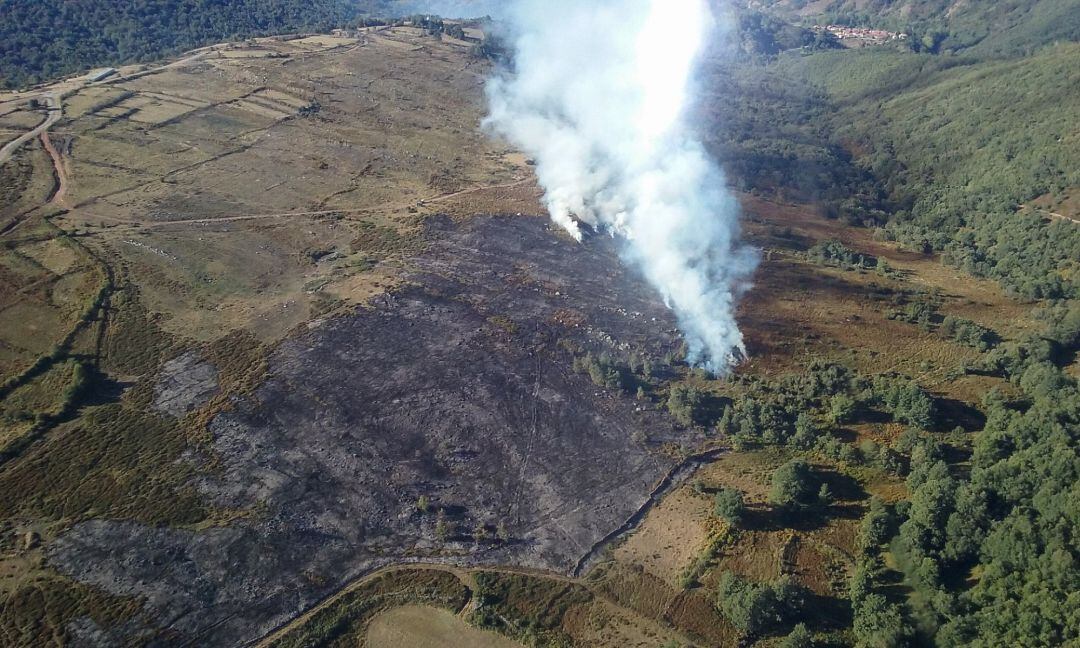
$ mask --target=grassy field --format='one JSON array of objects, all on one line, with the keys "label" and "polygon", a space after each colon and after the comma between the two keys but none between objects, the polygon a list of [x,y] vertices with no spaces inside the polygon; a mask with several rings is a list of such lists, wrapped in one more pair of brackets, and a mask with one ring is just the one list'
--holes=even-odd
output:
[{"label": "grassy field", "polygon": [[462,619],[443,609],[418,606],[402,606],[377,615],[371,622],[365,638],[365,645],[371,648],[394,648],[402,646],[410,646],[416,648],[520,648],[520,644],[495,633],[479,630],[465,623]]},{"label": "grassy field", "polygon": [[[71,209],[56,223],[86,235],[92,245],[130,271],[148,308],[161,315],[162,328],[207,341],[240,327],[272,342],[328,305],[355,304],[393,283],[404,246],[366,235],[374,227],[405,241],[415,232],[415,215],[427,211],[420,202],[453,202],[479,188],[523,181],[522,164],[476,130],[483,110],[476,92],[482,81],[483,64],[465,60],[465,46],[428,41],[421,47],[407,31],[387,31],[354,38],[264,39],[214,52],[190,64],[109,85],[86,88],[68,99],[68,117],[61,127],[70,133]],[[238,56],[248,49],[268,56]]]}]

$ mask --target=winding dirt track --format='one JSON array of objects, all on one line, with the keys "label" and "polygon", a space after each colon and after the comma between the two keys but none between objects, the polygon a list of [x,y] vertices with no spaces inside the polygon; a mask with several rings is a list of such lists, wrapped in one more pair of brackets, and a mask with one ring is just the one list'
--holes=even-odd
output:
[{"label": "winding dirt track", "polygon": [[63,116],[62,102],[59,93],[49,92],[32,98],[44,99],[48,105],[48,115],[38,126],[0,148],[0,165],[5,164],[11,157],[23,144],[44,133]]},{"label": "winding dirt track", "polygon": [[[0,165],[5,164],[20,147],[27,142],[46,133],[50,127],[63,117],[63,98],[85,87],[112,84],[125,82],[172,68],[183,66],[200,59],[222,45],[218,44],[197,49],[188,53],[180,59],[125,76],[114,76],[94,83],[86,79],[70,79],[54,84],[47,89],[37,94],[29,94],[9,100],[0,101],[0,105],[18,105],[25,101],[36,99],[45,101],[48,105],[48,115],[38,126],[0,148]],[[59,177],[62,170],[58,165],[57,172]],[[59,158],[53,156],[54,162]]]},{"label": "winding dirt track", "polygon": [[[268,648],[294,630],[302,626],[320,611],[333,604],[343,596],[382,575],[398,571],[419,570],[437,570],[454,574],[474,595],[477,590],[477,586],[469,567],[456,565],[450,562],[443,563],[433,562],[418,562],[390,565],[370,572],[353,581],[302,614],[287,622],[279,628],[262,638],[245,644],[251,648]],[[568,584],[581,584],[580,580],[550,571],[522,568],[491,566],[476,567],[483,571],[539,577]],[[477,602],[471,599],[463,608],[462,613],[468,613]]]}]

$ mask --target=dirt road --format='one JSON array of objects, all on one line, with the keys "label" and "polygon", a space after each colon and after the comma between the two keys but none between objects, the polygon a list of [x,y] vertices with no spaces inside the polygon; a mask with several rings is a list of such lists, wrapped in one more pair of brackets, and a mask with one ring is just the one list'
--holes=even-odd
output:
[{"label": "dirt road", "polygon": [[[301,627],[322,610],[334,604],[344,596],[371,581],[390,572],[414,570],[435,570],[454,574],[473,594],[478,590],[472,570],[521,575],[542,578],[568,584],[579,585],[584,584],[581,580],[545,570],[499,566],[481,566],[473,567],[457,565],[451,562],[432,562],[419,561],[415,562],[395,564],[374,570],[356,579],[306,611],[265,636],[247,643],[252,648],[269,648],[293,631]],[[471,599],[463,608],[463,612],[472,610],[477,602]]]},{"label": "dirt road", "polygon": [[[315,217],[339,214],[361,213],[372,211],[373,207],[348,208],[251,214],[242,215],[155,221],[136,221],[118,218],[103,214],[89,213],[93,218],[121,225],[128,225],[137,230],[183,225],[213,225],[225,223],[269,219],[275,219],[295,217]],[[427,206],[474,193],[499,189],[520,187],[532,181],[529,178],[508,183],[478,186],[445,194],[384,205],[383,209],[403,208],[416,205]],[[90,201],[74,205],[80,209]]]},{"label": "dirt road", "polygon": [[[44,100],[48,106],[48,115],[38,126],[0,148],[0,165],[5,164],[23,144],[47,132],[63,115],[62,98],[88,86],[107,85],[127,81],[191,63],[200,59],[222,45],[212,45],[186,53],[180,59],[125,76],[114,76],[98,82],[90,82],[84,77],[69,79],[54,84],[45,91],[36,95],[32,94],[1,102],[0,105],[16,104],[35,99]],[[61,177],[62,169],[58,164],[57,173]],[[63,183],[57,194],[62,197]],[[53,155],[54,162],[58,162],[57,156]]]},{"label": "dirt road", "polygon": [[0,165],[6,163],[10,158],[22,145],[45,132],[63,116],[62,103],[58,92],[49,92],[32,98],[43,99],[48,105],[48,115],[38,126],[0,148]]},{"label": "dirt road", "polygon": [[1065,220],[1070,221],[1074,223],[1080,224],[1080,219],[1075,217],[1069,216],[1063,214],[1051,212],[1047,212],[1049,216],[1053,219],[1060,220]]}]

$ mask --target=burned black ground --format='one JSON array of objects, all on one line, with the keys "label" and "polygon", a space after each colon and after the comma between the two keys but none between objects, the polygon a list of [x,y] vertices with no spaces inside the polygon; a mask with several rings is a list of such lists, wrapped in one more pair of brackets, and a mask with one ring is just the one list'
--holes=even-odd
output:
[{"label": "burned black ground", "polygon": [[[312,323],[283,342],[269,358],[269,373],[260,387],[211,422],[212,452],[188,459],[201,468],[195,486],[210,506],[249,512],[237,522],[204,530],[152,528],[124,521],[92,521],[76,526],[48,549],[49,562],[64,573],[115,594],[145,599],[140,619],[116,630],[126,638],[146,632],[169,642],[181,637],[215,645],[234,645],[264,634],[363,572],[385,564],[414,560],[446,560],[468,564],[508,564],[567,572],[603,538],[636,512],[676,460],[661,448],[696,442],[693,433],[679,430],[653,405],[596,385],[571,369],[572,349],[625,356],[633,352],[659,358],[675,350],[679,342],[672,317],[653,290],[619,261],[616,243],[600,235],[579,245],[555,233],[542,218],[482,217],[459,224],[443,217],[429,220],[427,251],[414,261],[409,285],[350,314]],[[96,631],[82,622],[78,634],[87,639]],[[426,513],[416,504],[423,498],[430,502]]]}]

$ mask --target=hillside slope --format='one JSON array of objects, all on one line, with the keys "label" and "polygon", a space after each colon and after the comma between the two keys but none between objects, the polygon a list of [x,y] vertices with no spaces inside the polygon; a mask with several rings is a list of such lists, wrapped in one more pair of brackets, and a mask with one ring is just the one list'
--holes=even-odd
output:
[{"label": "hillside slope", "polygon": [[0,0],[0,87],[17,87],[96,66],[150,60],[210,43],[282,32],[329,29],[356,20],[366,11],[374,11],[385,4],[377,1],[322,0],[273,2],[265,0],[143,0],[121,3],[98,0],[81,1],[76,3],[53,0],[26,2],[22,0]]},{"label": "hillside slope", "polygon": [[[818,53],[811,56],[789,56],[775,65],[781,74],[818,83],[837,104],[837,137],[862,153],[859,161],[885,182],[894,210],[894,232],[914,243],[948,251],[957,263],[976,273],[1000,279],[1020,293],[1032,297],[1076,296],[1080,243],[1069,204],[1080,183],[1080,144],[1075,126],[1080,119],[1080,45],[1067,44],[1024,59],[982,62],[902,53],[886,49]],[[1016,212],[1036,199],[1046,210],[1041,217]]]},{"label": "hillside slope", "polygon": [[[408,24],[350,35],[249,39],[93,84],[62,82],[34,92],[63,105],[54,126],[0,167],[0,639],[5,645],[397,646],[377,639],[396,606],[410,605],[416,627],[456,619],[427,645],[470,645],[465,623],[506,634],[521,644],[612,648],[680,646],[1071,646],[1080,643],[1080,512],[1075,495],[1080,478],[1080,302],[1075,301],[1080,232],[1076,186],[1077,44],[1006,61],[875,49],[813,53],[828,44],[806,29],[753,17],[740,23],[740,54],[710,60],[694,119],[740,195],[746,241],[761,250],[761,267],[738,309],[749,356],[734,375],[719,380],[686,364],[673,315],[602,235],[575,242],[550,228],[527,157],[479,130],[490,63],[472,56],[473,43]],[[0,96],[0,126],[13,137],[36,126],[46,109],[15,93]],[[1012,294],[953,265],[1013,286]]]},{"label": "hillside slope", "polygon": [[936,52],[969,50],[987,55],[1007,55],[1024,53],[1043,45],[1064,41],[1076,41],[1080,35],[1080,4],[1075,0],[1007,0],[1000,2],[970,2],[962,0],[820,0],[816,2],[801,0],[750,0],[750,6],[789,17],[824,22],[868,25],[900,31],[909,31],[917,37],[912,40],[913,47]]}]

